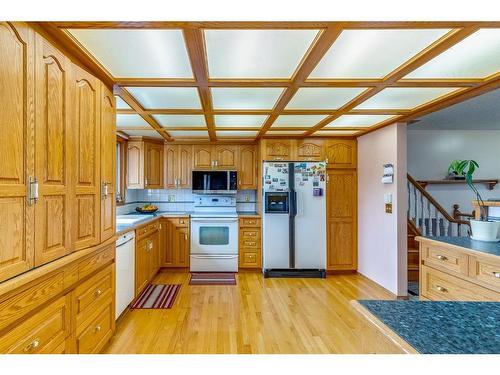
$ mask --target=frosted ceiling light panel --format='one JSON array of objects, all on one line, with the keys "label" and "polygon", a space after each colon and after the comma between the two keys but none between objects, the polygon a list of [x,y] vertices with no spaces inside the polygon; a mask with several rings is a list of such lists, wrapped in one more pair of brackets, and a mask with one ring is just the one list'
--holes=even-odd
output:
[{"label": "frosted ceiling light panel", "polygon": [[391,115],[343,115],[333,121],[326,126],[327,128],[334,127],[369,127],[395,116]]},{"label": "frosted ceiling light panel", "polygon": [[339,88],[308,87],[304,88],[299,88],[297,92],[290,101],[286,107],[286,109],[326,109],[330,110],[339,108],[366,90],[366,88]]},{"label": "frosted ceiling light panel", "polygon": [[483,78],[500,71],[500,29],[481,29],[428,62],[405,77],[406,78]]},{"label": "frosted ceiling light panel", "polygon": [[310,127],[315,125],[328,116],[326,115],[280,115],[273,124],[272,127]]},{"label": "frosted ceiling light panel", "polygon": [[216,127],[261,127],[267,118],[267,115],[215,115],[215,123]]},{"label": "frosted ceiling light panel", "polygon": [[211,88],[214,109],[272,109],[283,91],[283,88]]},{"label": "frosted ceiling light panel", "polygon": [[230,137],[239,138],[253,138],[257,135],[258,131],[217,131],[215,136],[222,138],[232,138]]},{"label": "frosted ceiling light panel", "polygon": [[145,126],[149,127],[150,126],[140,115],[136,114],[117,114],[116,117],[116,125],[118,128],[133,127]]},{"label": "frosted ceiling light panel", "polygon": [[119,109],[131,109],[131,108],[121,97],[117,96],[115,96],[116,100],[116,108]]},{"label": "frosted ceiling light panel", "polygon": [[127,87],[127,89],[141,105],[144,109],[202,109],[201,104],[197,89],[193,87]]},{"label": "frosted ceiling light panel", "polygon": [[319,30],[204,30],[209,72],[210,78],[290,78],[296,69],[317,35]]},{"label": "frosted ceiling light panel", "polygon": [[163,137],[157,132],[153,130],[125,130],[124,132],[130,136],[133,137],[140,137],[138,136],[152,138],[163,139]]},{"label": "frosted ceiling light panel", "polygon": [[85,49],[98,60],[101,65],[115,77],[156,78],[193,78],[193,75],[182,31],[178,30],[93,29],[71,29],[70,32]]},{"label": "frosted ceiling light panel", "polygon": [[202,115],[181,115],[183,114],[175,115],[165,115],[162,114],[158,115],[153,115],[154,119],[158,121],[159,124],[163,127],[206,127],[205,117]]},{"label": "frosted ceiling light panel", "polygon": [[367,78],[382,78],[407,61],[447,33],[449,29],[393,29],[389,30],[344,30],[310,75],[310,79],[331,79],[352,78],[356,79]]},{"label": "frosted ceiling light panel", "polygon": [[359,109],[411,109],[431,101],[458,89],[456,88],[387,88],[367,100],[355,108]]},{"label": "frosted ceiling light panel", "polygon": [[172,137],[177,138],[208,138],[209,136],[208,131],[170,131],[168,132]]}]

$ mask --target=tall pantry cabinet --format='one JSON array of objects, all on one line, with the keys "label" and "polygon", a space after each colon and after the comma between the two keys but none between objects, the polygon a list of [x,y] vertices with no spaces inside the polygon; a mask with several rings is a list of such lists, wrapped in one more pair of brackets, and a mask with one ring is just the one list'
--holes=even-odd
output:
[{"label": "tall pantry cabinet", "polygon": [[0,143],[0,223],[0,282],[76,251],[97,245],[114,235],[115,147],[115,100],[110,91],[96,78],[75,64],[49,42],[24,23],[1,22],[0,27],[0,106]]}]

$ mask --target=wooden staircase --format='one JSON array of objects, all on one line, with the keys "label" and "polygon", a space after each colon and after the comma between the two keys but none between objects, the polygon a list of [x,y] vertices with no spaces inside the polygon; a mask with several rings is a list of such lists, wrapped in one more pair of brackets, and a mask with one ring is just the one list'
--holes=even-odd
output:
[{"label": "wooden staircase", "polygon": [[418,244],[415,240],[415,236],[453,236],[457,237],[468,236],[470,231],[470,224],[468,220],[462,220],[449,214],[419,183],[408,174],[407,177],[408,199],[407,225],[408,271],[408,281],[418,281],[419,277],[419,255]]}]

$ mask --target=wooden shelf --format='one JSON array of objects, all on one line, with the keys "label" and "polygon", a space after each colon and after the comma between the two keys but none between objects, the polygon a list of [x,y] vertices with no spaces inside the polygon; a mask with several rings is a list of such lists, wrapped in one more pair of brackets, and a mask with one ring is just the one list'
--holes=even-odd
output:
[{"label": "wooden shelf", "polygon": [[[466,180],[450,180],[445,179],[441,180],[424,180],[416,181],[425,189],[427,185],[432,184],[438,185],[447,184],[466,184]],[[489,190],[493,190],[495,186],[498,182],[498,179],[480,179],[471,181],[475,184],[486,184]]]}]

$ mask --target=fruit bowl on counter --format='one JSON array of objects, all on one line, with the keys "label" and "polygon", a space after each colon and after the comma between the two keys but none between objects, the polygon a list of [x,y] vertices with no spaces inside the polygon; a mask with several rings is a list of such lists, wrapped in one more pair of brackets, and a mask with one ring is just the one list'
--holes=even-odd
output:
[{"label": "fruit bowl on counter", "polygon": [[154,205],[150,204],[147,204],[141,207],[136,207],[136,211],[140,213],[144,213],[149,214],[156,213],[154,212],[158,211],[158,207]]}]

